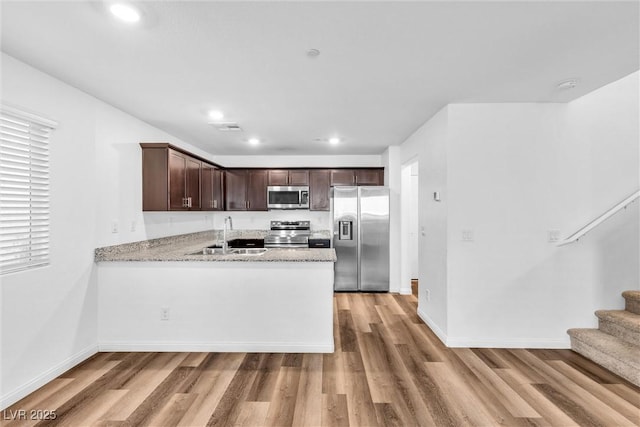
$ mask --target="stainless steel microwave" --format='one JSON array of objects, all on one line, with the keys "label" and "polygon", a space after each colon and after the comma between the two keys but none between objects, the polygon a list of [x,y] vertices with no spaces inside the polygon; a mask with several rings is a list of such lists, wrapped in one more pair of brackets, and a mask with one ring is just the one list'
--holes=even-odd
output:
[{"label": "stainless steel microwave", "polygon": [[309,186],[267,186],[267,195],[268,209],[309,209]]}]

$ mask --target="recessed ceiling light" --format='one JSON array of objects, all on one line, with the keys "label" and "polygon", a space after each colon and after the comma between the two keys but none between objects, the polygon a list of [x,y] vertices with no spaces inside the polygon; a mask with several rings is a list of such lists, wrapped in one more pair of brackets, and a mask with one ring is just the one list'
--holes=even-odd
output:
[{"label": "recessed ceiling light", "polygon": [[340,139],[336,137],[333,137],[329,139],[329,143],[333,145],[336,145],[340,143]]},{"label": "recessed ceiling light", "polygon": [[210,119],[215,120],[222,120],[224,117],[224,113],[218,110],[211,110],[213,111],[209,111],[209,115]]},{"label": "recessed ceiling light", "polygon": [[119,19],[125,22],[130,23],[135,23],[139,21],[141,17],[140,13],[137,9],[130,5],[122,3],[112,4],[109,8],[110,12]]},{"label": "recessed ceiling light", "polygon": [[316,57],[320,55],[320,51],[318,49],[312,48],[307,51],[307,56],[312,57],[312,58]]},{"label": "recessed ceiling light", "polygon": [[576,79],[567,79],[567,80],[560,82],[557,86],[557,88],[562,90],[571,89],[575,88],[578,84],[578,80]]},{"label": "recessed ceiling light", "polygon": [[250,145],[256,146],[257,145],[261,142],[260,141],[258,138],[250,138],[248,141]]}]

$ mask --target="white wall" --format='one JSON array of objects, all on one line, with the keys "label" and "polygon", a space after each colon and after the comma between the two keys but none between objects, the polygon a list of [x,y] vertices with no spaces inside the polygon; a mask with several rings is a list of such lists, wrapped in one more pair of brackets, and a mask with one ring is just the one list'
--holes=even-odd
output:
[{"label": "white wall", "polygon": [[416,162],[411,164],[410,169],[410,180],[408,213],[409,235],[410,249],[409,253],[410,259],[410,270],[412,279],[418,279],[419,275],[419,189],[419,170],[418,163]]},{"label": "white wall", "polygon": [[2,371],[0,383],[0,408],[5,406],[80,360],[96,351],[96,288],[92,270],[93,260],[96,191],[94,131],[96,102],[91,98],[3,54],[2,59],[2,101],[24,108],[59,121],[59,126],[53,133],[50,140],[51,250],[51,266],[3,275],[0,290],[2,297],[1,317],[2,341],[0,348]]},{"label": "white wall", "polygon": [[409,283],[401,277],[402,272],[401,267],[401,232],[402,234],[400,201],[402,182],[401,176],[400,147],[396,146],[391,146],[382,154],[382,159],[385,169],[385,184],[389,189],[390,216],[389,233],[390,263],[389,277],[390,279],[389,288],[391,292],[398,292],[404,294],[411,294],[410,281]]},{"label": "white wall", "polygon": [[[142,203],[141,171],[142,160],[140,142],[169,142],[210,160],[212,156],[170,135],[104,103],[94,100],[95,120],[95,137],[93,141],[95,148],[95,157],[85,161],[95,165],[96,187],[95,210],[96,214],[95,229],[95,247],[99,247],[209,229],[212,225],[213,215],[203,213],[185,212],[173,213],[159,212],[143,213],[141,209]],[[114,221],[118,224],[119,233],[111,233],[111,226]]]},{"label": "white wall", "polygon": [[[418,159],[420,171],[418,178],[419,196],[418,204],[419,242],[419,274],[418,313],[442,339],[446,340],[448,319],[447,258],[447,149],[449,114],[447,106],[417,130],[401,145],[400,161],[406,165]],[[431,195],[436,191],[441,193],[441,201],[436,203]],[[409,252],[409,241],[405,238],[405,251]],[[405,206],[410,207],[410,203],[404,202]],[[407,268],[407,280],[409,275],[410,270]]]},{"label": "white wall", "polygon": [[[566,104],[472,104],[450,106],[448,153],[449,212],[448,217],[448,267],[449,314],[448,345],[473,346],[561,346],[564,342],[565,331],[580,312],[581,290],[588,279],[587,271],[575,280],[567,280],[565,273],[568,259],[556,258],[560,250],[548,242],[547,230],[562,229],[563,214],[573,201],[572,188],[563,179],[574,167],[567,163],[568,154],[577,149],[564,135]],[[474,241],[462,241],[463,229],[474,233]]]},{"label": "white wall", "polygon": [[304,156],[299,155],[277,156],[270,156],[252,155],[250,156],[214,156],[215,162],[226,167],[253,167],[276,168],[280,167],[284,168],[305,167],[382,167],[384,164],[381,155],[326,155]]},{"label": "white wall", "polygon": [[[548,241],[548,230],[560,230],[562,236],[567,236],[639,187],[638,72],[567,104],[451,104],[411,136],[402,147],[404,156],[420,153],[420,223],[426,233],[420,247],[420,280],[419,313],[450,346],[544,347],[568,347],[567,327],[596,327],[595,309],[620,308],[624,304],[619,292],[625,289],[637,289],[640,283],[639,271],[638,206],[634,205],[572,246],[558,247]],[[462,241],[462,230],[472,230],[474,242]],[[432,191],[441,191],[443,200],[440,204],[432,200]],[[432,297],[428,302],[424,293],[428,288]]]}]

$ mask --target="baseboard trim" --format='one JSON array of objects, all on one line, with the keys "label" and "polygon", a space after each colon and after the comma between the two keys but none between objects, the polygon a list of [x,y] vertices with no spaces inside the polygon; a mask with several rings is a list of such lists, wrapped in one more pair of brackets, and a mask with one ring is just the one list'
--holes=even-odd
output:
[{"label": "baseboard trim", "polygon": [[404,295],[410,295],[412,294],[412,290],[410,286],[409,288],[401,288],[399,292],[399,294]]},{"label": "baseboard trim", "polygon": [[65,372],[97,353],[98,349],[98,345],[91,345],[66,359],[12,391],[0,396],[0,410],[3,410],[54,379]]},{"label": "baseboard trim", "polygon": [[488,338],[478,338],[450,337],[446,335],[424,311],[419,308],[417,314],[446,346],[452,348],[525,348],[570,349],[571,347],[568,335],[566,339],[543,339],[531,338],[507,339],[499,340]]},{"label": "baseboard trim", "polygon": [[446,334],[425,312],[418,308],[417,314],[420,318],[434,333],[441,341],[443,344],[447,345],[448,338]]},{"label": "baseboard trim", "polygon": [[519,349],[523,348],[532,349],[571,349],[569,341],[559,340],[521,339],[507,340],[501,340],[477,338],[464,338],[456,337],[454,338],[449,338],[446,343],[447,347],[454,348],[510,348]]},{"label": "baseboard trim", "polygon": [[334,345],[333,341],[324,344],[312,343],[297,343],[299,344],[285,343],[251,342],[134,342],[112,341],[105,341],[98,344],[99,352],[253,352],[276,353],[334,353]]}]

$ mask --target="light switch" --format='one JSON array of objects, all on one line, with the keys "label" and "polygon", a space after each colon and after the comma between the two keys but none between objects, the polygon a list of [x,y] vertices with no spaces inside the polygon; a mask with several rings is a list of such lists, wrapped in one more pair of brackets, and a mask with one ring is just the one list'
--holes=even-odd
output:
[{"label": "light switch", "polygon": [[474,231],[470,229],[464,229],[466,230],[462,230],[462,240],[465,241],[470,242],[474,241]]}]

